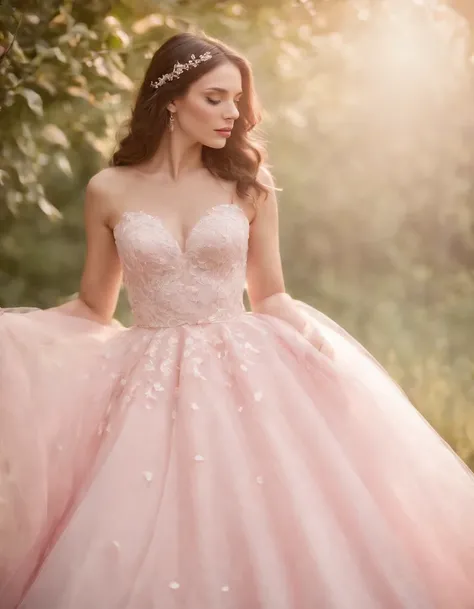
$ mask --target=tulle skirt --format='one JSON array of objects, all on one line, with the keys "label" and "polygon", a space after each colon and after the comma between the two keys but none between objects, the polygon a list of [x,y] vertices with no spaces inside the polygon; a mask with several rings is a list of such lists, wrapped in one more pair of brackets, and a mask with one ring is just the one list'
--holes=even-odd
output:
[{"label": "tulle skirt", "polygon": [[0,606],[4,609],[409,609],[472,609],[474,605],[474,475],[422,417],[378,362],[338,324],[304,302],[295,302],[334,346],[335,360],[329,360],[287,323],[269,315],[246,312],[232,321],[156,329],[106,326],[53,311],[5,312],[0,317]]}]

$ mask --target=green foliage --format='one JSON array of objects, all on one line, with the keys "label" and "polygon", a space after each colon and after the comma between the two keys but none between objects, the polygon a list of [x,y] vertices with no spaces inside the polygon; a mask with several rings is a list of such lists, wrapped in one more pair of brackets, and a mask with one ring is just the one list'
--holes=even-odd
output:
[{"label": "green foliage", "polygon": [[[474,467],[473,367],[474,227],[472,163],[473,159],[474,89],[465,21],[438,6],[434,13],[409,0],[399,0],[394,15],[374,0],[258,1],[123,0],[27,1],[0,4],[0,21],[6,25],[0,44],[9,50],[0,63],[0,306],[52,306],[77,291],[84,251],[82,216],[83,191],[88,178],[106,164],[148,59],[161,42],[177,30],[200,31],[220,37],[244,52],[252,64],[265,111],[264,126],[280,194],[282,253],[288,292],[324,311],[353,334],[385,365],[421,411],[468,462]],[[451,0],[452,7],[471,20],[467,3]],[[122,301],[118,315],[126,323],[130,314]],[[402,54],[415,41],[424,41],[408,56]],[[411,26],[416,35],[407,38]]]}]

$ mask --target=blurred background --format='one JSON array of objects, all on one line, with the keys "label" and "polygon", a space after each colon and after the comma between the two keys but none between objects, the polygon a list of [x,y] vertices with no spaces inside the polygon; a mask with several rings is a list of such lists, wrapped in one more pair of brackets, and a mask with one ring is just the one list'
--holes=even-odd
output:
[{"label": "blurred background", "polygon": [[[388,370],[414,404],[469,465],[474,468],[474,50],[474,2],[470,0],[208,0],[82,0],[0,1],[0,44],[3,48],[0,69],[0,306],[54,306],[77,292],[84,257],[83,200],[86,181],[107,163],[116,143],[118,129],[129,116],[132,100],[152,53],[171,34],[185,30],[216,35],[245,54],[252,63],[265,118],[260,130],[268,144],[270,163],[279,187],[282,256],[288,293],[327,313],[362,342]],[[117,315],[124,324],[131,322],[126,300],[122,294]]]}]

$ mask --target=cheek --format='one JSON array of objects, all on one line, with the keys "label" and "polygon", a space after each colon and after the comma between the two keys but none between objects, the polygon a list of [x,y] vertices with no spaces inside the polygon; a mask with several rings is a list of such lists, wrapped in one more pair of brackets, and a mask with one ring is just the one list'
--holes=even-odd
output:
[{"label": "cheek", "polygon": [[194,104],[192,111],[193,118],[196,122],[200,123],[201,126],[205,126],[206,123],[211,123],[215,117],[217,109],[204,101],[199,103]]}]

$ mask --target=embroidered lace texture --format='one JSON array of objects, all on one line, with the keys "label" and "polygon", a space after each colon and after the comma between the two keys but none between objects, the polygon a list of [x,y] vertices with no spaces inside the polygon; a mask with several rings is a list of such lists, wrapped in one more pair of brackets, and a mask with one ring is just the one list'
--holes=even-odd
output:
[{"label": "embroidered lace texture", "polygon": [[124,271],[124,280],[136,324],[148,327],[172,327],[185,324],[197,324],[229,320],[244,312],[243,293],[245,283],[247,250],[249,227],[245,214],[239,206],[234,204],[223,204],[213,208],[198,220],[189,234],[183,251],[158,217],[142,212],[125,212],[114,232]]}]

